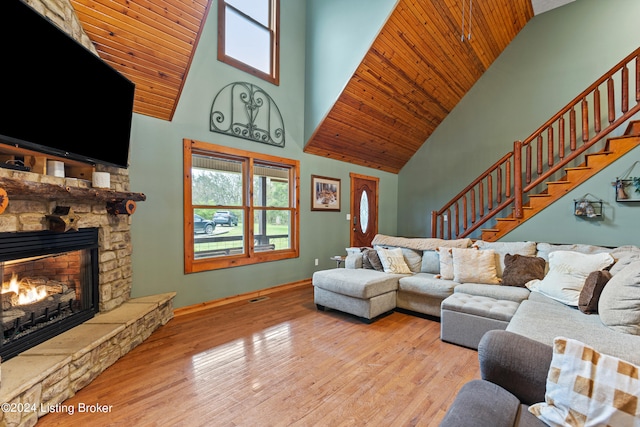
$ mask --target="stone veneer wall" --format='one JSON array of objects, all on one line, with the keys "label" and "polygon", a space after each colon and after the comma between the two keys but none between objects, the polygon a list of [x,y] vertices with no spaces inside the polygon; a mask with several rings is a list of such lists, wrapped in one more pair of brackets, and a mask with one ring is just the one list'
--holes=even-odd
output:
[{"label": "stone veneer wall", "polygon": [[[56,205],[69,206],[80,216],[79,227],[99,227],[100,311],[108,311],[117,307],[129,299],[132,280],[130,226],[130,218],[125,215],[115,216],[107,215],[105,203],[77,202],[67,202],[63,200],[50,201],[44,200],[35,201],[10,198],[9,207],[0,217],[0,232],[15,231],[35,231],[48,229],[47,219],[43,216],[52,212]],[[96,55],[98,53],[81,26],[75,11],[69,0],[26,0],[27,4],[43,15]],[[30,181],[51,183],[74,187],[91,187],[90,182],[71,179],[65,179],[32,173],[17,172],[2,170],[0,176]],[[98,165],[95,170],[111,173],[111,190],[130,192],[128,170]]]},{"label": "stone veneer wall", "polygon": [[[0,216],[0,232],[32,231],[49,230],[49,224],[45,215],[52,213],[56,206],[70,206],[79,217],[78,228],[99,227],[99,279],[100,311],[110,311],[128,300],[131,292],[132,278],[131,256],[132,250],[130,232],[131,217],[124,215],[115,216],[107,214],[105,202],[77,201],[60,199],[52,200],[33,200],[10,195],[8,208]],[[91,182],[69,178],[62,178],[34,173],[0,169],[0,176],[14,179],[55,184],[68,187],[91,187]],[[96,169],[111,172],[111,190],[128,191],[129,185],[127,171],[119,168],[96,167]]]}]

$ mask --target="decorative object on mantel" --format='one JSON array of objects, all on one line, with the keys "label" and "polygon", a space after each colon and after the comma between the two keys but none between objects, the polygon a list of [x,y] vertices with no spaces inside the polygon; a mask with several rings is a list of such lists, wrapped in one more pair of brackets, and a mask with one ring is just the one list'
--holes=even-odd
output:
[{"label": "decorative object on mantel", "polygon": [[215,97],[212,104],[210,118],[210,131],[280,147],[285,147],[285,138],[284,123],[278,107],[273,100],[264,90],[257,86],[246,82],[234,82],[222,88]]},{"label": "decorative object on mantel", "polygon": [[[640,201],[640,176],[630,176],[633,169],[637,166],[640,161],[635,161],[620,177],[616,177],[616,181],[612,183],[616,190],[616,202],[635,202]],[[634,188],[628,188],[632,186]]]},{"label": "decorative object on mantel", "polygon": [[92,186],[95,188],[102,188],[109,189],[110,187],[110,174],[107,172],[99,172],[96,171],[92,172]]},{"label": "decorative object on mantel", "polygon": [[131,215],[135,212],[137,205],[135,201],[130,199],[128,200],[122,200],[110,202],[107,202],[106,208],[108,213],[112,215],[117,215],[124,214]]},{"label": "decorative object on mantel", "polygon": [[66,232],[70,230],[78,231],[78,221],[80,217],[76,214],[71,207],[63,206],[56,206],[52,214],[46,216],[50,223],[49,230],[57,232]]},{"label": "decorative object on mantel", "polygon": [[590,199],[589,196],[594,197],[588,193],[580,199],[574,199],[574,215],[580,217],[592,218],[601,217],[603,214],[603,204],[602,200],[598,200]]}]

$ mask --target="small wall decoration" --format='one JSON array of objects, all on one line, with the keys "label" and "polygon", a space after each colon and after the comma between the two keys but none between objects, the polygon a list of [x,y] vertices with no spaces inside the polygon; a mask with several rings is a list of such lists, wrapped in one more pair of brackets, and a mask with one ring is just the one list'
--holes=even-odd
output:
[{"label": "small wall decoration", "polygon": [[340,211],[340,179],[338,179],[312,175],[311,179],[312,190],[311,211]]},{"label": "small wall decoration", "polygon": [[210,131],[280,147],[285,147],[285,132],[283,119],[277,106],[273,100],[264,90],[257,86],[246,82],[236,82],[223,87],[214,98],[211,109],[210,118]]},{"label": "small wall decoration", "polygon": [[588,193],[580,199],[574,199],[574,215],[579,217],[594,218],[601,217],[603,214],[603,204],[602,200],[598,200],[588,197],[590,196]]},{"label": "small wall decoration", "polygon": [[615,181],[611,184],[615,187],[616,195],[616,202],[636,202],[640,201],[640,176],[630,176],[633,169],[640,161],[635,161],[622,175],[621,177],[617,177]]}]

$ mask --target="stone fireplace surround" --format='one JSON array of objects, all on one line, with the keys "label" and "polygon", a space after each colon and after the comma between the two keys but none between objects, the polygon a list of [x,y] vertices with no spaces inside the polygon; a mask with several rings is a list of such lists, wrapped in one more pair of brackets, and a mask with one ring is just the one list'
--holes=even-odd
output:
[{"label": "stone fireplace surround", "polygon": [[33,426],[38,418],[88,384],[115,361],[145,340],[155,330],[173,317],[172,301],[176,293],[170,293],[130,299],[132,281],[130,227],[132,216],[108,214],[105,200],[112,194],[128,194],[129,184],[127,170],[97,166],[96,170],[109,172],[111,176],[111,190],[92,189],[90,182],[73,178],[61,178],[33,173],[0,169],[0,187],[14,183],[42,188],[51,188],[51,196],[44,199],[27,193],[17,194],[8,191],[9,203],[7,208],[0,216],[0,232],[14,232],[48,230],[49,224],[46,215],[51,213],[56,206],[70,206],[78,217],[78,228],[98,227],[99,300],[99,313],[92,319],[78,326],[28,350],[0,365],[0,404],[9,404],[9,411],[0,410],[0,426]]}]

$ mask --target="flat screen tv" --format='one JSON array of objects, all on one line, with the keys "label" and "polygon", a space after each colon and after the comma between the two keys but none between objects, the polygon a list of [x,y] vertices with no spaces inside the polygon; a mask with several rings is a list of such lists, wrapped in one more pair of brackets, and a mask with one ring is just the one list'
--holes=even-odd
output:
[{"label": "flat screen tv", "polygon": [[0,143],[20,147],[91,164],[102,164],[126,168],[128,163],[134,91],[134,84],[52,23],[20,0],[0,0]]}]

